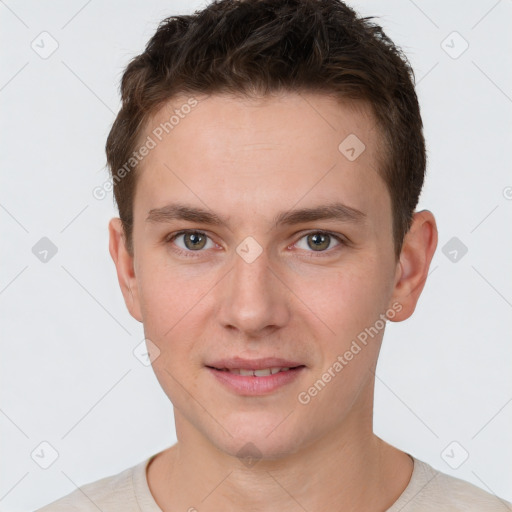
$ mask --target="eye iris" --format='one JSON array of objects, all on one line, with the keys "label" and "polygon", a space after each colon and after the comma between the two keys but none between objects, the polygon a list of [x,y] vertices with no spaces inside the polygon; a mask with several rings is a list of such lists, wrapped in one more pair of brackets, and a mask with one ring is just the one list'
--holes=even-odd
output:
[{"label": "eye iris", "polygon": [[[319,233],[315,233],[315,234],[308,235],[308,241],[308,245],[315,250],[322,249],[326,249],[329,245],[330,238],[329,235],[327,235]],[[312,246],[309,242],[313,240],[313,244]]]},{"label": "eye iris", "polygon": [[206,238],[199,233],[184,233],[184,241],[187,248],[192,250],[197,249],[202,249],[206,242]]}]

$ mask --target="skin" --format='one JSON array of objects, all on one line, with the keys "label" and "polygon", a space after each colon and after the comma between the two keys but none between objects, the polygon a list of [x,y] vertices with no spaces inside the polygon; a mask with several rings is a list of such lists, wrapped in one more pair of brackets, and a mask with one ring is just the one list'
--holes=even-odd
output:
[{"label": "skin", "polygon": [[[163,511],[196,509],[200,511],[236,510],[283,511],[338,509],[349,511],[384,511],[393,504],[408,484],[413,468],[412,458],[372,434],[374,374],[383,334],[383,329],[306,405],[299,403],[298,393],[309,389],[365,329],[375,324],[380,315],[400,304],[392,321],[403,321],[412,314],[422,290],[437,243],[436,220],[428,210],[416,213],[398,261],[394,254],[391,201],[386,187],[378,172],[380,135],[365,104],[342,104],[324,94],[289,93],[246,100],[226,95],[195,96],[200,102],[141,162],[134,204],[133,256],[127,252],[120,219],[110,220],[110,249],[125,302],[132,316],[143,324],[145,334],[161,351],[152,364],[160,385],[173,403],[178,444],[158,454],[148,467],[147,479],[154,498]],[[300,360],[306,367],[293,382],[266,396],[240,396],[222,386],[204,365],[209,360],[237,355],[248,359],[269,356]],[[362,222],[321,220],[276,228],[271,220],[282,210],[321,206],[336,200],[365,214]],[[208,209],[229,221],[228,226],[213,226],[191,221],[147,222],[148,211],[178,201]],[[186,247],[183,235],[171,242],[166,237],[183,229],[196,229],[209,236],[207,245],[197,251]],[[355,134],[367,147],[355,161],[349,161],[337,148],[349,134]],[[188,98],[175,97],[151,118],[141,141]],[[249,264],[235,250],[248,235],[261,245],[262,254]],[[333,238],[319,252],[308,237],[320,229],[345,238],[344,245]],[[236,453],[250,441],[262,457],[248,468]],[[173,247],[190,255],[178,254]]]}]

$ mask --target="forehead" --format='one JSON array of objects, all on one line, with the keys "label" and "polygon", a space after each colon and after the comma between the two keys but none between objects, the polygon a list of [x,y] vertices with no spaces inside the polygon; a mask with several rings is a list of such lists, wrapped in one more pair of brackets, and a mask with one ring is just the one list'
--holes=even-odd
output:
[{"label": "forehead", "polygon": [[379,173],[381,157],[379,132],[369,107],[361,102],[341,103],[329,95],[306,93],[283,93],[279,95],[254,98],[214,95],[176,96],[155,113],[147,124],[141,140],[153,139],[154,147],[139,165],[135,206],[141,203],[146,210],[160,206],[173,199],[186,197],[199,205],[215,204],[221,208],[236,206],[241,213],[268,211],[270,218],[277,209],[290,208],[299,201],[304,208],[310,203],[341,201],[362,211],[378,203],[388,205],[387,191]]}]

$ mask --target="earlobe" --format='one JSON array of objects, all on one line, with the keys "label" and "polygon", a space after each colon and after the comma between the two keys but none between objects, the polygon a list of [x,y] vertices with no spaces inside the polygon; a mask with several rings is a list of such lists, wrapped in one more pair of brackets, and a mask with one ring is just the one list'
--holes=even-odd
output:
[{"label": "earlobe", "polygon": [[119,284],[127,307],[132,317],[142,323],[142,318],[138,293],[137,280],[135,273],[134,261],[134,257],[130,255],[126,247],[124,231],[120,218],[112,218],[109,223],[109,251],[115,265]]},{"label": "earlobe", "polygon": [[399,261],[397,265],[397,271],[392,302],[399,302],[402,306],[401,310],[391,321],[402,321],[410,317],[414,311],[426,281],[431,261],[436,249],[438,236],[436,222],[432,213],[427,210],[414,213],[412,226],[404,239]]}]

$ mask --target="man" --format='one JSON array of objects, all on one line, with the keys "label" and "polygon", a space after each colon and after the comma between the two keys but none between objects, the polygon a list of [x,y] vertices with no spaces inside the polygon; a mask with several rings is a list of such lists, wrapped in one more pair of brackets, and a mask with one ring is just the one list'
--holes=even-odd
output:
[{"label": "man", "polygon": [[375,370],[386,322],[410,318],[423,288],[437,243],[436,221],[429,211],[415,212],[424,177],[426,160],[421,117],[408,61],[379,28],[337,0],[223,0],[191,16],[173,16],[162,23],[144,52],[130,63],[122,77],[122,107],[109,135],[106,150],[120,217],[110,220],[110,251],[129,313],[143,324],[150,358],[157,378],[174,406],[177,444],[120,473],[85,486],[40,511],[80,510],[207,511],[254,510],[262,511],[327,510],[360,511],[502,511],[507,503],[464,481],[447,476],[375,436],[372,427]]}]

